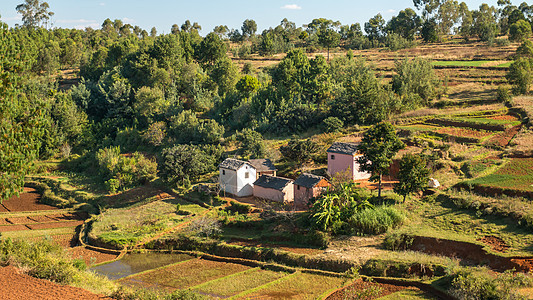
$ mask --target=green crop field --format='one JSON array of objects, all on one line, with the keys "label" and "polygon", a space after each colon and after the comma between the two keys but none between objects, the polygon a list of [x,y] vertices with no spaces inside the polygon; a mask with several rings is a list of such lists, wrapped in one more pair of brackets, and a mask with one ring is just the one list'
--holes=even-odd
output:
[{"label": "green crop field", "polygon": [[169,290],[183,289],[191,287],[219,278],[251,269],[243,265],[198,259],[194,259],[175,264],[171,266],[150,271],[124,278],[121,282],[130,285],[153,286],[162,287]]},{"label": "green crop field", "polygon": [[485,186],[507,189],[526,191],[533,191],[533,158],[514,158],[497,171],[492,174],[469,181],[469,183]]},{"label": "green crop field", "polygon": [[287,273],[270,271],[257,268],[248,270],[204,283],[192,288],[191,290],[196,291],[202,294],[206,294],[216,296],[221,298],[226,297],[230,297],[261,286],[290,274]]},{"label": "green crop field", "polygon": [[432,296],[420,290],[410,289],[407,289],[379,298],[381,300],[410,300],[435,299],[439,299],[437,298]]},{"label": "green crop field", "polygon": [[467,67],[479,67],[484,65],[485,64],[492,62],[493,61],[487,60],[482,60],[478,61],[433,61],[433,65],[436,66],[448,66]]},{"label": "green crop field", "polygon": [[316,299],[328,292],[341,287],[350,280],[346,278],[329,277],[318,275],[303,273],[298,272],[281,280],[272,283],[254,292],[242,296],[240,299],[271,298],[310,299]]}]

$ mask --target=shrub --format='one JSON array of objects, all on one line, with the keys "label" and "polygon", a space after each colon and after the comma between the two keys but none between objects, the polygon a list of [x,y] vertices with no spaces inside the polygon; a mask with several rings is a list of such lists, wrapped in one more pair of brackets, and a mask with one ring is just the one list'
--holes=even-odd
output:
[{"label": "shrub", "polygon": [[120,189],[132,187],[140,185],[152,180],[156,177],[157,169],[157,162],[147,158],[142,154],[138,152],[127,155],[120,155],[120,147],[116,147],[113,147],[101,149],[97,152],[96,157],[99,167],[107,188],[111,192],[115,192]]},{"label": "shrub", "polygon": [[409,249],[412,244],[414,240],[414,238],[410,235],[403,233],[391,233],[386,235],[383,244],[385,248],[386,249],[394,251],[402,250],[406,250]]},{"label": "shrub", "polygon": [[246,214],[250,213],[252,211],[252,207],[250,205],[244,204],[239,203],[235,201],[231,201],[230,204],[230,206],[226,207],[225,210],[233,212],[233,213]]},{"label": "shrub", "polygon": [[219,221],[215,217],[204,216],[200,218],[193,220],[189,226],[188,225],[188,230],[196,235],[201,236],[209,237],[215,234],[222,232]]},{"label": "shrub", "polygon": [[326,132],[334,132],[339,130],[343,128],[344,124],[344,122],[338,118],[336,117],[329,117],[325,119],[324,119],[322,123],[323,130]]},{"label": "shrub", "polygon": [[405,221],[405,215],[393,207],[387,206],[378,206],[378,207],[361,210],[353,214],[347,221],[352,232],[352,233],[363,234],[381,234],[392,228],[398,227],[400,225]]},{"label": "shrub", "polygon": [[481,268],[475,269],[460,269],[450,276],[451,281],[451,285],[448,291],[453,296],[459,299],[525,299],[525,297],[521,296],[517,290],[522,287],[531,286],[532,282],[531,278],[521,273],[513,274],[509,272],[496,276],[493,275],[485,269]]},{"label": "shrub", "polygon": [[214,155],[209,155],[197,146],[191,145],[177,145],[170,148],[167,148],[162,151],[161,158],[161,177],[166,181],[173,184],[189,185],[192,180],[196,180],[200,176],[215,169],[214,168],[216,159],[215,159]]},{"label": "shrub", "polygon": [[497,97],[498,101],[506,103],[508,103],[512,98],[510,91],[510,89],[506,86],[500,85],[497,90]]}]

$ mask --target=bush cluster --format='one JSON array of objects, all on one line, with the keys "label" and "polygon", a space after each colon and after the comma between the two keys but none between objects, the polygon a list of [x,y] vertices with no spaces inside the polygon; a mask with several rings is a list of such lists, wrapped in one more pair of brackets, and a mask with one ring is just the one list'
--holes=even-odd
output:
[{"label": "bush cluster", "polygon": [[120,154],[120,146],[101,149],[97,152],[96,157],[99,167],[100,172],[105,182],[107,188],[109,192],[114,193],[119,190],[144,184],[156,177],[157,169],[157,163],[153,160],[146,158],[143,154],[136,152],[130,155],[124,155]]}]

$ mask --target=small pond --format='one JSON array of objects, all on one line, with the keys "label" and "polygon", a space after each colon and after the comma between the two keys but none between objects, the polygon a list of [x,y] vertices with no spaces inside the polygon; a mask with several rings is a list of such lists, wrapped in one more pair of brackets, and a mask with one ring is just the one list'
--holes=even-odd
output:
[{"label": "small pond", "polygon": [[90,268],[96,273],[107,277],[112,280],[116,280],[122,278],[138,273],[176,263],[194,258],[194,257],[184,254],[151,253],[132,253],[126,255],[120,260]]}]

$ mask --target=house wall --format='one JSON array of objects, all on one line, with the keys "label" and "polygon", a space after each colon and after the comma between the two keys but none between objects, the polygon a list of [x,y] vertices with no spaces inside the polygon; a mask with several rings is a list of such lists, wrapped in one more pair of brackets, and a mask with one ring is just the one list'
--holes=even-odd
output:
[{"label": "house wall", "polygon": [[[256,179],[256,170],[248,165],[245,165],[236,171],[222,168],[219,169],[219,182],[222,190],[233,195],[240,197],[250,196],[253,195],[253,184]],[[248,178],[245,178],[245,173],[248,172],[249,174]],[[223,171],[225,171],[225,175],[223,175]]]},{"label": "house wall", "polygon": [[[256,172],[255,168],[251,167],[252,166],[246,164],[237,170],[237,181],[238,191],[236,196],[240,197],[251,196],[253,195],[253,184],[256,180]],[[246,179],[246,173],[248,173],[248,177]]]},{"label": "house wall", "polygon": [[[328,152],[328,172],[333,176],[340,172],[346,172],[346,170],[351,170],[348,172],[348,176],[352,175],[351,176],[353,180],[367,179],[370,178],[371,174],[367,172],[359,172],[359,164],[356,159],[362,155],[356,155],[356,156],[344,154],[332,153]],[[336,159],[332,159],[332,155],[334,155]]]},{"label": "house wall", "polygon": [[323,178],[316,186],[312,188],[308,188],[303,186],[294,185],[294,200],[296,204],[303,205],[307,205],[309,200],[309,199],[314,198],[320,196],[323,192],[330,184],[324,179]]},{"label": "house wall", "polygon": [[293,183],[289,183],[282,191],[266,188],[255,185],[253,188],[253,192],[254,196],[260,198],[280,202],[292,202],[294,198],[294,187]]},{"label": "house wall", "polygon": [[260,172],[258,172],[256,173],[256,177],[258,180],[260,176],[261,178],[261,175],[270,175],[275,177],[276,175],[276,171],[264,171]]}]

